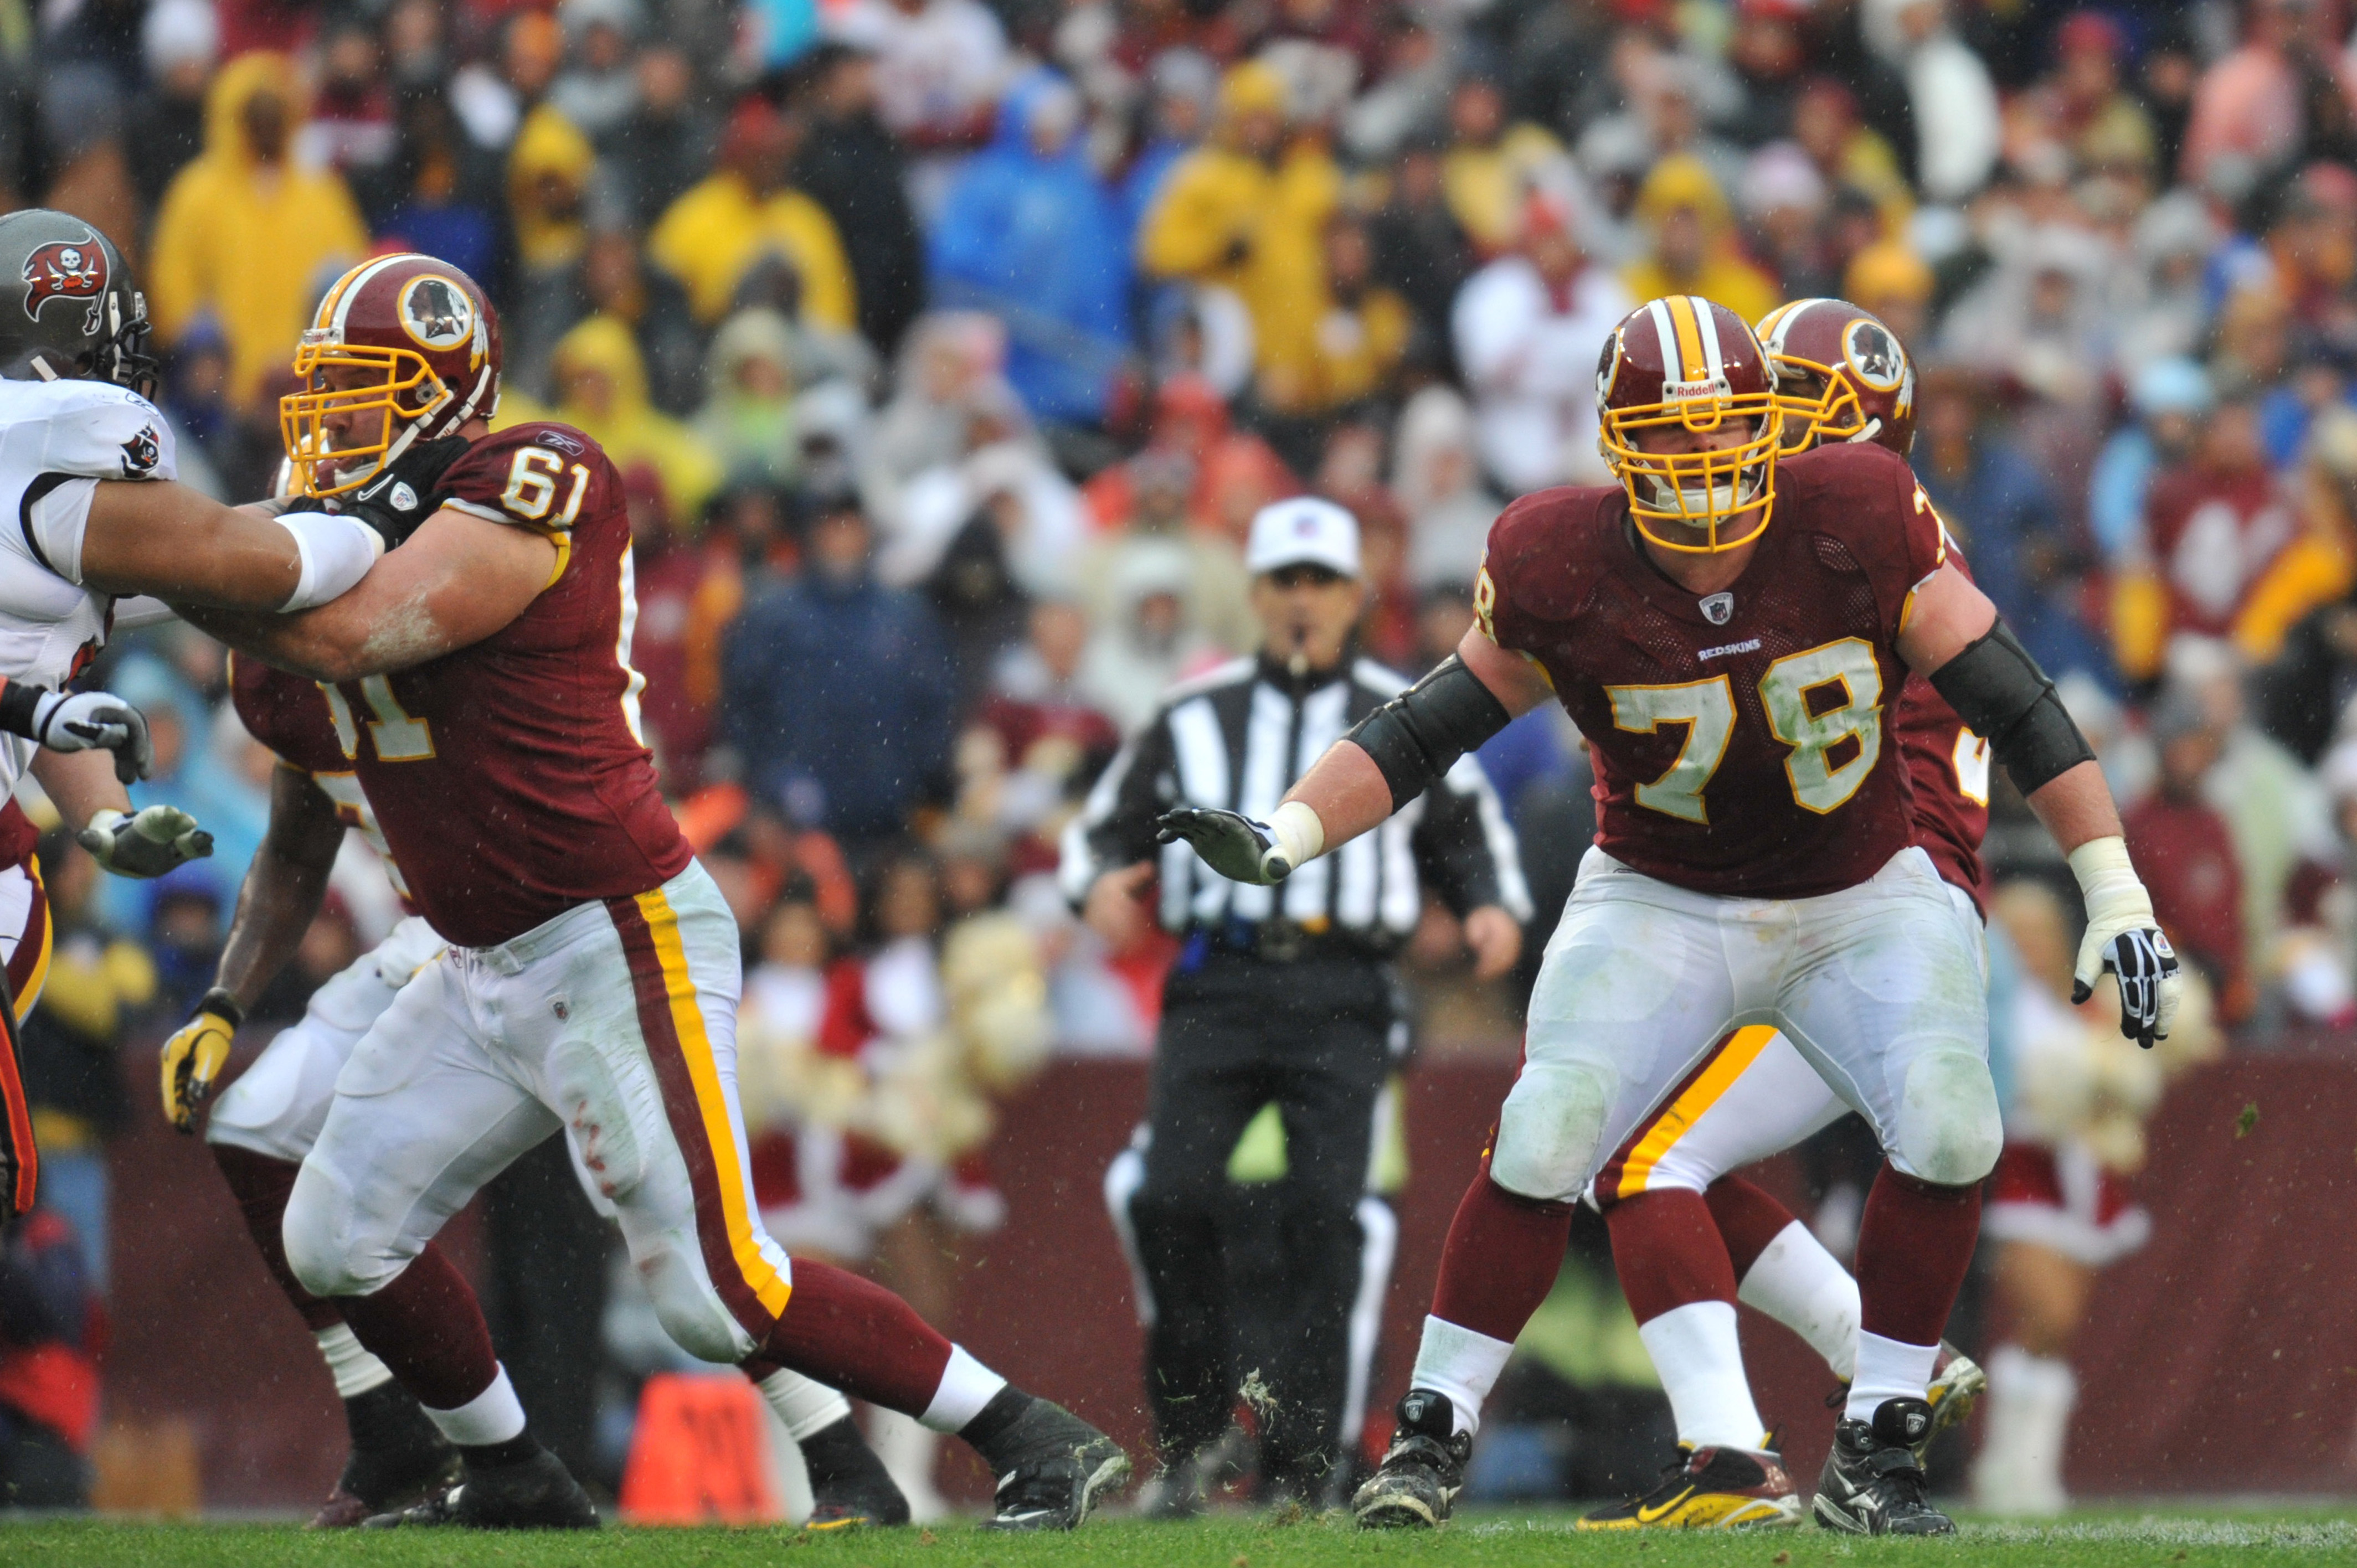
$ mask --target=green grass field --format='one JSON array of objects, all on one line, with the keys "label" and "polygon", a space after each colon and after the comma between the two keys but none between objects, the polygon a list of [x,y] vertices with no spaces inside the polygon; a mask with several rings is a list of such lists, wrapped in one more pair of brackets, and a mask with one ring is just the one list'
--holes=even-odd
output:
[{"label": "green grass field", "polygon": [[1003,1538],[963,1525],[817,1538],[787,1529],[695,1530],[610,1529],[589,1537],[478,1537],[441,1531],[387,1535],[308,1534],[290,1525],[147,1525],[89,1521],[0,1525],[0,1563],[63,1568],[93,1563],[144,1568],[330,1568],[387,1563],[404,1568],[1348,1568],[1365,1563],[1398,1568],[1519,1568],[1523,1564],[1641,1562],[1649,1568],[1691,1563],[1778,1568],[1923,1559],[1999,1568],[2099,1568],[2132,1564],[2357,1562],[2357,1509],[2211,1508],[2191,1512],[2089,1511],[2047,1528],[1967,1521],[1959,1539],[1937,1541],[1865,1541],[1807,1528],[1762,1536],[1576,1535],[1566,1514],[1466,1516],[1437,1535],[1361,1534],[1337,1515],[1286,1523],[1245,1518],[1170,1527],[1102,1520],[1071,1536]]}]

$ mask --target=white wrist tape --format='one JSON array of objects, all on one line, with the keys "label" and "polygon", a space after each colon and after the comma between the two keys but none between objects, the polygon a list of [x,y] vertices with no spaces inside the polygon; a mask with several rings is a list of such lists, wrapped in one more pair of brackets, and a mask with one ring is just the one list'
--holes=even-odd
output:
[{"label": "white wrist tape", "polygon": [[2149,895],[2132,865],[2123,837],[2110,836],[2089,841],[2070,853],[2066,858],[2082,889],[2091,928],[2114,932],[2131,929],[2157,927]]},{"label": "white wrist tape", "polygon": [[1325,832],[1322,822],[1313,808],[1299,800],[1288,800],[1280,804],[1267,821],[1275,847],[1285,854],[1290,866],[1297,868],[1321,854],[1325,846]]},{"label": "white wrist tape", "polygon": [[275,519],[294,539],[302,565],[296,590],[281,607],[282,613],[292,613],[332,601],[357,584],[382,553],[382,538],[372,529],[352,518],[318,512],[289,511]]}]

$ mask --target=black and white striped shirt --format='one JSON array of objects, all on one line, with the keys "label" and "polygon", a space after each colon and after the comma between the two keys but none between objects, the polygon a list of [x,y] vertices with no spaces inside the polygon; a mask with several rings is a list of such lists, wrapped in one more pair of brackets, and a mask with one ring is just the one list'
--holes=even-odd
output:
[{"label": "black and white striped shirt", "polygon": [[1272,660],[1236,660],[1172,689],[1157,714],[1112,761],[1063,836],[1060,877],[1065,894],[1078,904],[1099,875],[1151,858],[1159,861],[1159,923],[1177,935],[1198,929],[1225,936],[1278,918],[1309,931],[1348,933],[1373,952],[1387,954],[1404,943],[1421,918],[1424,883],[1456,914],[1494,903],[1525,922],[1533,913],[1513,831],[1479,762],[1468,755],[1434,788],[1372,831],[1304,865],[1275,887],[1236,884],[1208,869],[1186,843],[1156,843],[1155,818],[1177,804],[1229,809],[1265,822],[1297,779],[1361,717],[1410,684],[1408,679],[1362,657],[1325,676],[1297,682]]}]

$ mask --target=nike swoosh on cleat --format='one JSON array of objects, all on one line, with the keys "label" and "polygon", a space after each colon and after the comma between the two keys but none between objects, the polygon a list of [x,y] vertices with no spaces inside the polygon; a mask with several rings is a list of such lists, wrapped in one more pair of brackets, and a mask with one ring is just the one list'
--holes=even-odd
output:
[{"label": "nike swoosh on cleat", "polygon": [[1638,1522],[1647,1524],[1656,1522],[1677,1509],[1694,1496],[1695,1488],[1690,1485],[1669,1501],[1656,1508],[1649,1509],[1641,1504],[1637,1511]]}]

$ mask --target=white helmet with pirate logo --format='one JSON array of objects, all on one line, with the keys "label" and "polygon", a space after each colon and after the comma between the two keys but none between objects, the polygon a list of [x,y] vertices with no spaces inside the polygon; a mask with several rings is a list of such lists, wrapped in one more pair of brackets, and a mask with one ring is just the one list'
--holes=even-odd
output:
[{"label": "white helmet with pirate logo", "polygon": [[[500,349],[497,316],[481,290],[462,270],[427,255],[405,253],[374,259],[348,271],[328,292],[296,350],[293,368],[303,388],[281,400],[282,433],[296,493],[323,498],[355,489],[414,446],[453,434],[470,419],[495,413],[500,391]],[[329,431],[330,418],[345,425],[340,433]]]}]

